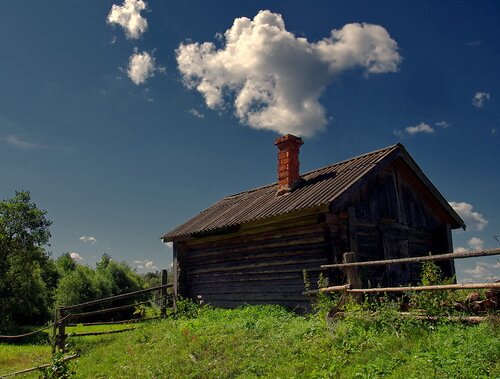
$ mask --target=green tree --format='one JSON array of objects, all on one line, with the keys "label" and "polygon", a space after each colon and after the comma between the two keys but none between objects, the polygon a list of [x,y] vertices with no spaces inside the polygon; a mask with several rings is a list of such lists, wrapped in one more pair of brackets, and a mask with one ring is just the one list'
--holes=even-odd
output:
[{"label": "green tree", "polygon": [[[112,260],[111,256],[104,253],[100,260],[97,262],[95,271],[89,267],[78,264],[77,263],[74,270],[70,270],[60,279],[56,293],[56,303],[59,305],[72,305],[88,301],[138,290],[144,288],[144,282],[141,276],[135,272],[125,263],[119,263]],[[62,264],[58,259],[58,264]]]},{"label": "green tree", "polygon": [[61,276],[67,275],[69,273],[75,270],[76,268],[76,264],[72,257],[71,257],[70,253],[65,253],[58,257],[55,263],[58,270]]},{"label": "green tree", "polygon": [[49,229],[51,222],[46,217],[46,211],[38,209],[31,199],[29,191],[16,192],[13,198],[0,201],[0,328],[5,329],[19,324],[45,321],[49,314],[49,310],[52,300],[51,296],[57,279],[55,267],[44,247],[48,244],[51,235]]}]

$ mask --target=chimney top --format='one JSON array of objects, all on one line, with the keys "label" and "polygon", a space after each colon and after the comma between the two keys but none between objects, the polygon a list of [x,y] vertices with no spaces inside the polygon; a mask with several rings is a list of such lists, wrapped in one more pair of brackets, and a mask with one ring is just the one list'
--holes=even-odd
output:
[{"label": "chimney top", "polygon": [[293,190],[300,180],[299,167],[299,151],[300,147],[303,143],[303,139],[290,134],[288,134],[276,139],[275,144],[278,148],[278,187],[277,194],[278,196]]}]

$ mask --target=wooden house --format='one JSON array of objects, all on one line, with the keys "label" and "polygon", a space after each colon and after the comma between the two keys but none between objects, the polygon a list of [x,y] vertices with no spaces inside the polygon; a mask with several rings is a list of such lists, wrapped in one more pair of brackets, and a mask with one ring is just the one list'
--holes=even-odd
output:
[{"label": "wooden house", "polygon": [[[308,308],[309,297],[303,296],[305,271],[313,289],[316,285],[322,264],[340,262],[343,252],[354,251],[358,260],[371,260],[425,255],[430,251],[436,253],[453,252],[451,230],[465,226],[463,221],[429,180],[400,143],[300,175],[299,170],[299,149],[303,142],[299,137],[287,135],[275,140],[278,150],[278,182],[226,197],[188,221],[162,236],[164,242],[173,242],[174,260],[174,292],[186,298],[202,297],[204,302],[220,307],[235,307],[245,304],[279,304],[294,308]],[[411,264],[363,269],[361,275],[364,285],[400,285],[418,281],[419,269]],[[454,274],[454,262],[446,262],[441,265],[447,275]],[[343,280],[340,276],[329,272],[331,285]]]}]

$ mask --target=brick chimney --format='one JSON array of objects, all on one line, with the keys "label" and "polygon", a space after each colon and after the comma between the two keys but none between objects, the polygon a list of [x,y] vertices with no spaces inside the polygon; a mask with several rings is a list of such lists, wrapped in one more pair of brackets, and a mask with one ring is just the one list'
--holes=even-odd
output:
[{"label": "brick chimney", "polygon": [[302,139],[290,134],[288,134],[276,139],[275,144],[278,148],[278,187],[277,194],[278,196],[291,191],[300,180],[299,167],[299,151],[300,147],[303,143]]}]

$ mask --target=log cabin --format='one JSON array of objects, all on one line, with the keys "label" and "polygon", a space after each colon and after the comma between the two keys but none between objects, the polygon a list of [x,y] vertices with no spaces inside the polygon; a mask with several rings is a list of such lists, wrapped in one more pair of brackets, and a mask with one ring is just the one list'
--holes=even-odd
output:
[{"label": "log cabin", "polygon": [[[453,251],[451,229],[466,228],[463,221],[418,166],[401,143],[299,175],[299,152],[303,140],[293,135],[285,135],[274,142],[278,149],[278,182],[269,185],[228,196],[161,237],[164,243],[173,242],[174,293],[184,298],[199,299],[214,306],[232,308],[247,304],[278,304],[298,310],[308,309],[310,299],[303,294],[306,279],[313,290],[322,272],[326,273],[331,285],[342,284],[341,273],[321,271],[320,265],[341,262],[343,252],[355,252],[358,261],[416,256]],[[419,266],[408,264],[361,269],[359,273],[363,286],[389,285],[394,286],[413,283],[419,281]],[[445,274],[451,277],[454,273],[454,263],[446,261],[440,265]]]}]

